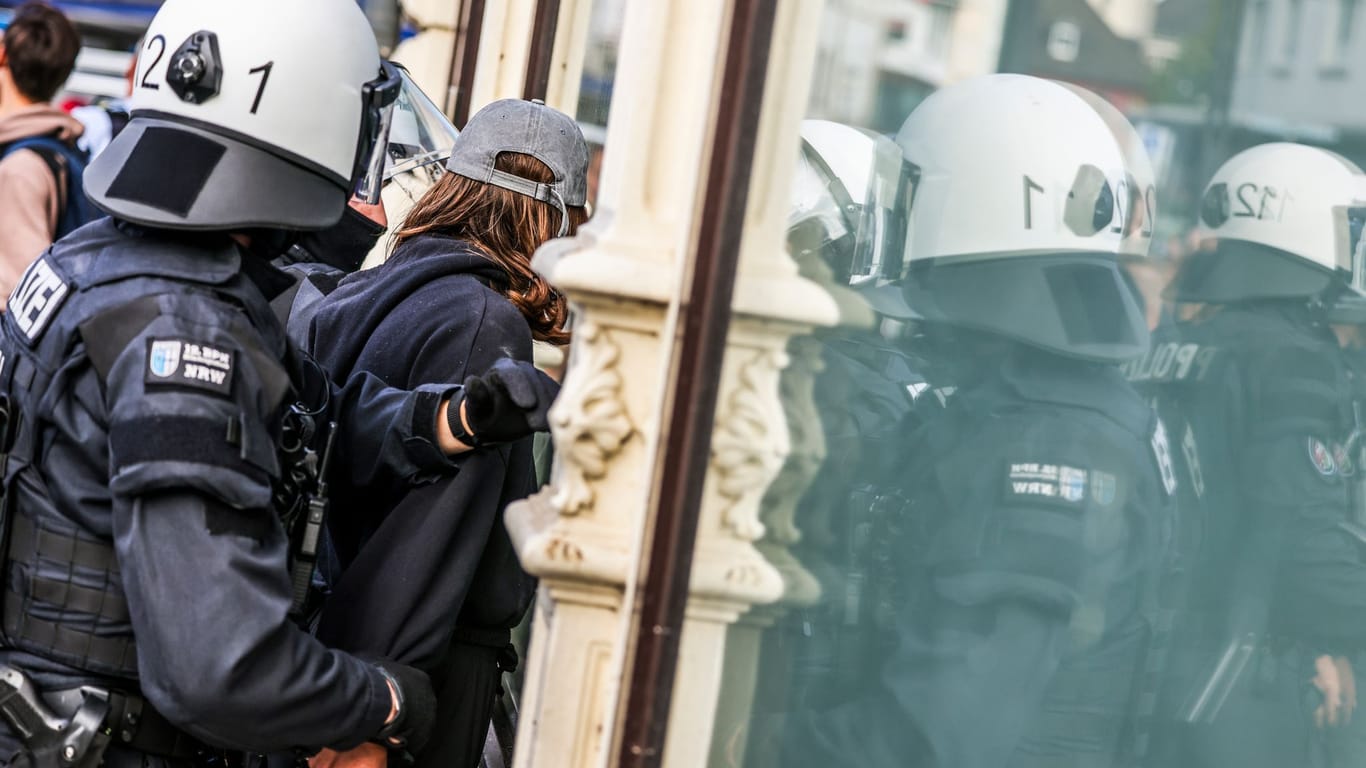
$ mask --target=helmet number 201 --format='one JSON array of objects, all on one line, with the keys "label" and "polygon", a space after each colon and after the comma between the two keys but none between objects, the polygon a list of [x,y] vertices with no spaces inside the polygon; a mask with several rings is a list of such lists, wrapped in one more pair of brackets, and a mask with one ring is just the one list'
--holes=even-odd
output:
[{"label": "helmet number 201", "polygon": [[[156,54],[144,71],[139,83],[140,87],[151,90],[159,90],[161,84],[150,79],[166,53],[167,43],[166,39],[163,35],[159,34],[149,39],[144,50],[150,51],[156,46]],[[269,61],[262,65],[248,70],[249,75],[260,75],[260,80],[256,94],[249,110],[251,114],[256,114],[259,108],[274,65],[274,61]]]}]

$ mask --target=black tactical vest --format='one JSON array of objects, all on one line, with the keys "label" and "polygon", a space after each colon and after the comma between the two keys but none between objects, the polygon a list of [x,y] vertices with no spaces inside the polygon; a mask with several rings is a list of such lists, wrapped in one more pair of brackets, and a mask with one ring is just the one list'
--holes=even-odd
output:
[{"label": "black tactical vest", "polygon": [[[57,244],[27,270],[9,301],[9,311],[0,322],[0,394],[7,406],[9,446],[4,464],[4,528],[9,536],[2,609],[5,645],[71,669],[104,677],[136,679],[137,667],[134,638],[111,539],[110,500],[111,452],[137,450],[135,446],[111,446],[103,390],[117,356],[175,298],[193,293],[212,298],[220,314],[205,313],[201,322],[231,328],[249,324],[262,333],[244,344],[263,370],[275,371],[258,396],[282,404],[291,386],[281,364],[287,345],[260,290],[242,274],[241,253],[227,237],[166,236],[121,229],[109,218],[85,227]],[[238,440],[241,462],[271,476],[279,476],[274,443],[244,438]],[[201,387],[221,385],[222,372],[209,361],[192,371],[186,361],[181,373],[198,376]],[[151,350],[152,365],[172,365],[168,351]],[[167,424],[158,439],[174,439],[175,425]],[[231,439],[234,423],[217,424]],[[186,428],[204,427],[186,420]]]}]

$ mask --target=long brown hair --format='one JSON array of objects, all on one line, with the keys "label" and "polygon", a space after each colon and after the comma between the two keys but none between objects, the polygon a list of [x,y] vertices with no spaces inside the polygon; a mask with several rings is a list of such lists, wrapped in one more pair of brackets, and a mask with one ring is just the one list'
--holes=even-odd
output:
[{"label": "long brown hair", "polygon": [[[508,281],[503,295],[526,317],[535,339],[558,345],[567,344],[570,337],[565,328],[568,312],[566,298],[531,268],[531,256],[539,246],[557,235],[559,227],[559,212],[551,205],[505,189],[448,172],[424,194],[409,213],[396,235],[396,245],[422,234],[436,234],[461,239],[473,245],[505,272]],[[518,153],[502,153],[494,164],[498,170],[543,183],[553,182],[553,174],[545,164],[531,156]],[[573,234],[588,217],[585,207],[569,207],[569,233]]]}]

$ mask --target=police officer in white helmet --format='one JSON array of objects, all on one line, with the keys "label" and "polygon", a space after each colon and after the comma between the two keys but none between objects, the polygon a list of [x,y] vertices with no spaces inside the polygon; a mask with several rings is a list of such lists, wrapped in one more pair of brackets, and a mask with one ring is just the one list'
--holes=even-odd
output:
[{"label": "police officer in white helmet", "polygon": [[956,385],[945,406],[897,445],[895,456],[910,515],[898,526],[888,578],[895,591],[891,641],[846,667],[864,692],[814,715],[785,746],[784,765],[953,766],[1111,766],[1134,756],[1133,697],[1154,624],[1152,597],[1172,487],[1166,443],[1155,416],[1124,380],[1117,365],[1144,352],[1148,332],[1117,264],[1129,219],[1123,210],[1126,161],[1113,132],[1088,101],[1062,85],[1033,77],[994,74],[933,93],[906,121],[896,139],[917,177],[907,218],[905,294],[909,305],[923,318],[918,351]]},{"label": "police officer in white helmet", "polygon": [[[88,168],[85,192],[109,215],[54,244],[24,275],[0,324],[0,465],[3,469],[3,555],[6,581],[0,620],[0,763],[37,768],[222,765],[228,750],[312,754],[323,748],[346,751],[373,739],[379,751],[419,746],[431,727],[431,689],[424,673],[386,661],[358,659],[326,648],[294,625],[306,600],[325,496],[318,469],[406,479],[448,470],[462,434],[497,443],[541,427],[555,386],[529,367],[498,377],[460,407],[449,407],[450,387],[398,393],[364,377],[334,388],[292,350],[268,303],[290,281],[268,264],[298,232],[334,226],[352,195],[373,200],[399,74],[380,58],[366,18],[351,0],[241,0],[231,3],[167,0],[149,28],[139,58],[130,124]],[[326,462],[309,456],[312,435],[332,441]]]},{"label": "police officer in white helmet", "polygon": [[1165,411],[1182,413],[1186,457],[1200,505],[1202,536],[1191,556],[1187,604],[1177,621],[1165,710],[1168,720],[1158,735],[1162,755],[1185,765],[1310,765],[1326,757],[1325,748],[1342,748],[1354,701],[1353,687],[1366,640],[1366,568],[1362,559],[1362,530],[1352,516],[1351,493],[1357,462],[1351,359],[1341,348],[1355,337],[1362,297],[1362,228],[1366,221],[1366,177],[1355,164],[1325,149],[1275,142],[1243,151],[1223,164],[1205,190],[1199,213],[1202,239],[1210,246],[1189,256],[1170,289],[1171,299],[1198,307],[1165,335],[1176,340],[1176,354],[1150,360],[1139,372],[1162,389],[1158,400]]}]

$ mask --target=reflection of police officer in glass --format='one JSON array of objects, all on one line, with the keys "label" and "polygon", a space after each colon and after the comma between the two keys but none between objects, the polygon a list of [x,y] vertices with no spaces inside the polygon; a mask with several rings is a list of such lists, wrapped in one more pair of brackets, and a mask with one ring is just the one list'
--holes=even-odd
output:
[{"label": "reflection of police officer in glass", "polygon": [[449,394],[441,389],[402,394],[359,378],[340,391],[317,377],[308,381],[267,301],[290,282],[267,264],[287,241],[285,232],[334,225],[361,177],[375,178],[372,148],[383,145],[385,107],[398,90],[398,74],[380,61],[369,25],[355,4],[341,0],[204,2],[169,0],[146,33],[130,125],[86,171],[86,191],[112,218],[97,222],[60,241],[25,273],[0,324],[0,404],[5,405],[5,586],[0,657],[0,763],[34,768],[217,764],[210,747],[263,751],[350,749],[371,738],[387,745],[421,741],[430,727],[431,690],[424,674],[387,662],[370,663],[329,650],[292,625],[288,615],[309,573],[287,567],[288,556],[308,554],[307,540],[292,552],[271,505],[289,494],[296,471],[276,455],[285,405],[296,393],[342,424],[332,466],[357,478],[381,471],[411,477],[443,470],[464,441],[520,438],[541,415],[553,389],[531,371],[508,372],[503,388]]},{"label": "reflection of police officer in glass", "polygon": [[[883,334],[912,315],[898,287],[889,283],[900,278],[912,173],[895,141],[872,132],[827,121],[805,120],[788,224],[788,245],[804,271],[827,269],[834,283],[855,289],[841,293],[842,326],[817,333],[824,367],[813,383],[826,455],[799,508],[796,522],[803,535],[792,551],[821,585],[819,602],[793,610],[765,637],[755,711],[763,721],[759,742],[775,736],[772,713],[824,708],[858,693],[858,682],[848,674],[848,660],[862,657],[878,643],[886,612],[882,580],[876,573],[884,529],[897,524],[903,511],[893,480],[898,474],[892,449],[914,402],[910,393],[925,385],[914,359]],[[781,764],[774,750],[750,749],[747,765]]]},{"label": "reflection of police officer in glass", "polygon": [[1152,625],[1151,594],[1171,479],[1163,438],[1154,416],[1124,381],[1114,364],[1142,353],[1148,334],[1118,271],[1116,253],[1129,220],[1117,191],[1125,175],[1125,160],[1110,128],[1084,100],[1058,84],[1023,76],[982,77],[935,93],[908,118],[896,140],[919,173],[908,230],[907,302],[925,317],[926,356],[952,371],[956,391],[943,410],[901,444],[898,455],[913,517],[901,546],[895,646],[867,681],[865,697],[819,714],[788,754],[790,765],[1111,766],[1120,754]]},{"label": "reflection of police officer in glass", "polygon": [[1356,464],[1346,451],[1353,425],[1348,375],[1334,325],[1359,300],[1340,274],[1361,274],[1352,257],[1360,242],[1366,179],[1353,164],[1330,152],[1292,144],[1269,144],[1239,153],[1218,171],[1204,194],[1200,215],[1206,238],[1217,238],[1216,246],[1190,256],[1170,291],[1189,317],[1130,370],[1134,379],[1154,383],[1180,443],[1195,494],[1183,494],[1199,512],[1203,527],[1189,577],[1188,603],[1180,620],[1163,700],[1168,721],[1158,745],[1182,765],[1315,765],[1325,755],[1315,727],[1334,729],[1349,719],[1355,680],[1351,668],[1366,644],[1366,569],[1361,558],[1362,539],[1350,520],[1348,480]]}]

